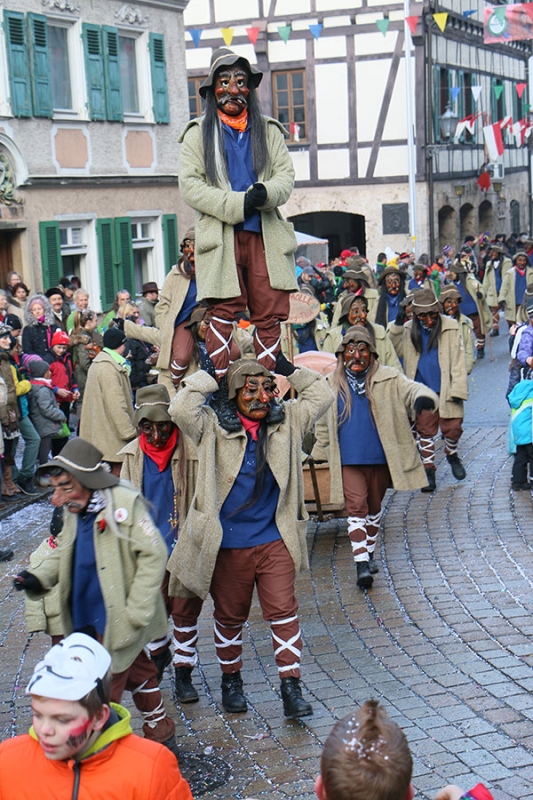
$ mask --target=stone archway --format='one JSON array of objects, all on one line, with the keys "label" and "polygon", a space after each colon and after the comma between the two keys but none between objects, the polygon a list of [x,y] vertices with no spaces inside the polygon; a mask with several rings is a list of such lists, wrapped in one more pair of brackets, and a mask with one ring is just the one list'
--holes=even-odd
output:
[{"label": "stone archway", "polygon": [[456,223],[456,214],[455,209],[448,205],[447,205],[440,208],[438,214],[438,246],[439,252],[442,252],[443,247],[448,244],[455,245],[457,236]]},{"label": "stone archway", "polygon": [[473,205],[469,203],[464,203],[460,209],[460,238],[462,243],[467,235],[476,236],[477,234],[477,224],[475,210]]},{"label": "stone archway", "polygon": [[480,205],[478,211],[478,232],[481,233],[489,232],[494,235],[495,231],[493,230],[494,218],[494,212],[492,204],[489,200],[484,200]]},{"label": "stone archway", "polygon": [[339,256],[341,251],[354,245],[358,247],[361,254],[366,255],[366,223],[364,215],[341,212],[320,211],[296,215],[289,218],[297,231],[321,238],[328,239],[329,243],[329,259]]}]

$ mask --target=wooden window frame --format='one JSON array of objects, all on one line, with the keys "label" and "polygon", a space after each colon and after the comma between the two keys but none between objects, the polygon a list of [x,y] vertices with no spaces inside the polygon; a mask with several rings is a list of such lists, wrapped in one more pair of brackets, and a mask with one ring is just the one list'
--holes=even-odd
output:
[{"label": "wooden window frame", "polygon": [[[283,123],[289,132],[288,138],[288,142],[296,144],[305,143],[309,142],[309,123],[307,106],[306,75],[306,68],[283,70],[277,70],[272,72],[272,91],[273,113],[274,118],[279,119],[278,95],[277,93],[276,78],[280,75],[286,75],[288,79],[287,82],[287,88],[289,104],[288,109],[289,122]],[[302,82],[302,89],[304,96],[304,105],[303,103],[304,117],[305,135],[300,135],[299,140],[295,140],[290,128],[290,123],[294,121],[294,110],[293,95],[292,76],[296,74],[301,74],[303,79]]]},{"label": "wooden window frame", "polygon": [[[201,77],[194,77],[188,76],[187,83],[188,81],[188,95],[189,117],[190,120],[195,119],[201,116],[203,112],[203,99],[198,91],[201,85],[205,80],[205,76]],[[196,108],[196,113],[192,113],[191,102],[193,96],[190,92],[191,84],[194,84],[194,97]]]}]

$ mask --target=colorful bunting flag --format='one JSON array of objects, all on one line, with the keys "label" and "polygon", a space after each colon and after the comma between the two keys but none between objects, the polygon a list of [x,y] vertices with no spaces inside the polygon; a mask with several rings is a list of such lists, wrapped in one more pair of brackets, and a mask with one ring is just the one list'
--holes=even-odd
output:
[{"label": "colorful bunting flag", "polygon": [[516,90],[519,98],[521,99],[524,91],[527,86],[527,83],[523,82],[521,82],[516,84]]},{"label": "colorful bunting flag", "polygon": [[500,122],[500,126],[502,130],[507,129],[512,130],[513,126],[513,119],[511,115],[508,115],[504,117],[504,119]]},{"label": "colorful bunting flag", "polygon": [[221,28],[221,32],[224,42],[227,47],[230,47],[232,43],[234,34],[234,28]]},{"label": "colorful bunting flag", "polygon": [[463,18],[465,19],[471,16],[476,13],[476,9],[470,9],[472,10],[463,11],[462,14]]},{"label": "colorful bunting flag", "polygon": [[390,20],[387,18],[382,18],[384,19],[379,19],[375,21],[378,28],[384,37],[386,36],[387,31],[390,24]]},{"label": "colorful bunting flag", "polygon": [[460,92],[460,87],[452,87],[451,86],[450,91],[452,102],[453,103],[455,102]]},{"label": "colorful bunting flag", "polygon": [[523,106],[524,113],[527,114],[529,113],[531,107],[529,103],[525,103]]},{"label": "colorful bunting flag", "polygon": [[409,17],[405,17],[405,21],[409,27],[410,31],[411,31],[411,35],[415,35],[417,25],[420,18],[420,16],[407,16]]},{"label": "colorful bunting flag", "polygon": [[196,48],[199,46],[201,37],[203,32],[203,30],[199,29],[189,29],[189,32],[193,41],[194,45]]},{"label": "colorful bunting flag", "polygon": [[288,25],[278,26],[277,30],[280,36],[286,45],[292,29],[290,24],[286,24]]},{"label": "colorful bunting flag", "polygon": [[493,124],[483,127],[483,133],[486,147],[490,161],[495,161],[504,153],[504,146],[500,121]]},{"label": "colorful bunting flag", "polygon": [[496,85],[492,88],[494,89],[494,93],[496,100],[499,100],[502,94],[503,90],[503,85]]},{"label": "colorful bunting flag", "polygon": [[474,99],[475,103],[477,103],[481,94],[482,90],[482,86],[481,85],[471,86],[472,95]]},{"label": "colorful bunting flag", "polygon": [[249,27],[245,29],[249,39],[253,46],[255,46],[260,30],[258,27]]},{"label": "colorful bunting flag", "polygon": [[447,22],[448,16],[448,12],[440,12],[432,15],[434,20],[441,31],[444,32]]},{"label": "colorful bunting flag", "polygon": [[323,27],[322,23],[317,23],[319,24],[313,24],[309,25],[309,29],[316,41],[319,37]]}]

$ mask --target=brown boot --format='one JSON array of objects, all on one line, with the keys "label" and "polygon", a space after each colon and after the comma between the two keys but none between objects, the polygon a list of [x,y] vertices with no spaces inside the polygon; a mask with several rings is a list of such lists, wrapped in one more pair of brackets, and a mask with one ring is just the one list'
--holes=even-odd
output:
[{"label": "brown boot", "polygon": [[12,467],[4,464],[3,467],[2,493],[10,496],[21,493],[20,489],[14,482],[12,476]]}]

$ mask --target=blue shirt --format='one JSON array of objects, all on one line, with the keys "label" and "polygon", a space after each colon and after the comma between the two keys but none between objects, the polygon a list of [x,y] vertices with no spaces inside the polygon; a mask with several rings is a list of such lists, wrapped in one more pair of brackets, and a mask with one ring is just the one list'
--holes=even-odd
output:
[{"label": "blue shirt", "polygon": [[264,468],[264,484],[262,492],[256,502],[251,506],[243,509],[253,496],[256,477],[256,443],[247,432],[247,443],[241,468],[220,512],[220,519],[223,531],[221,548],[248,548],[274,541],[281,538],[275,518],[279,497],[279,488],[267,463]]},{"label": "blue shirt", "polygon": [[473,314],[479,314],[478,309],[475,301],[459,279],[453,283],[461,294],[463,300],[461,304],[461,312],[466,316]]},{"label": "blue shirt", "polygon": [[98,576],[94,543],[94,525],[96,514],[89,513],[84,515],[78,514],[77,523],[77,535],[74,546],[74,554],[72,568],[72,584],[70,600],[71,617],[74,631],[92,625],[100,635],[104,635],[106,620],[106,610]]},{"label": "blue shirt", "polygon": [[515,267],[515,300],[516,306],[521,305],[523,301],[526,288],[526,271],[522,276]]},{"label": "blue shirt", "polygon": [[175,320],[174,327],[176,327],[189,319],[193,311],[198,304],[197,301],[197,284],[195,279],[191,279],[189,285],[186,296],[183,302],[183,304]]},{"label": "blue shirt", "polygon": [[429,351],[428,348],[431,331],[426,331],[421,325],[422,345],[422,352],[419,359],[415,380],[427,386],[439,395],[441,386],[441,374],[438,353],[438,346],[434,347]]},{"label": "blue shirt", "polygon": [[[249,127],[242,133],[225,124],[222,124],[224,149],[226,157],[229,179],[233,191],[246,192],[253,184],[257,182],[258,178],[253,166],[253,157],[251,143],[251,136]],[[235,230],[243,230],[261,233],[261,219],[259,210],[246,218],[244,222],[235,226]]]},{"label": "blue shirt", "polygon": [[144,454],[143,471],[143,480],[142,493],[149,502],[152,519],[159,530],[167,546],[168,553],[172,552],[175,536],[174,526],[172,522],[174,515],[174,486],[172,474],[172,458],[166,468],[160,473],[158,466],[148,455]]},{"label": "blue shirt", "polygon": [[[365,465],[386,464],[386,458],[366,394],[360,395],[350,387],[352,405],[351,416],[339,426],[338,435],[342,465]],[[340,419],[344,406],[342,399],[339,394],[338,403],[338,414]]]},{"label": "blue shirt", "polygon": [[388,312],[387,320],[390,322],[395,320],[398,314],[400,301],[399,294],[393,296],[386,292],[386,296]]}]

